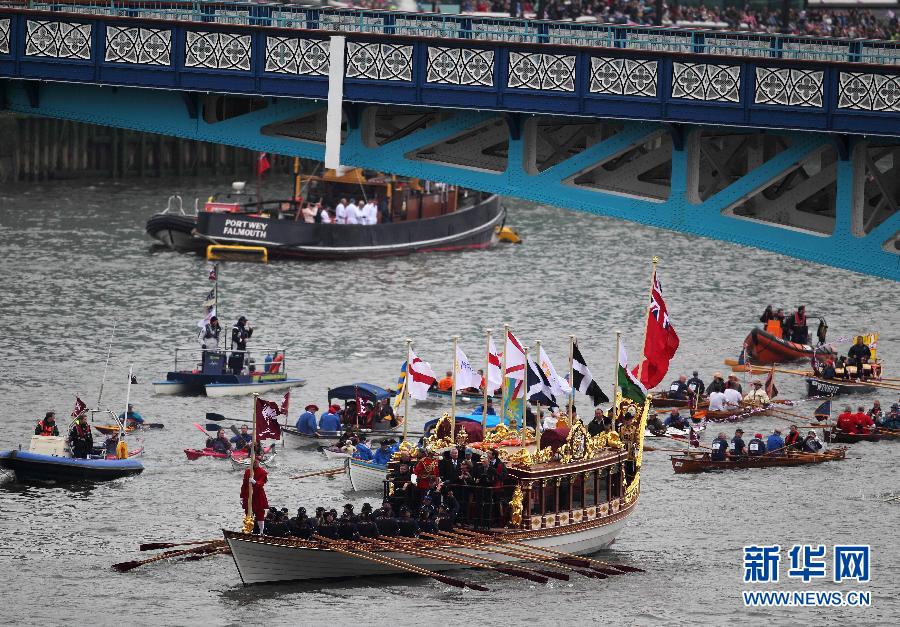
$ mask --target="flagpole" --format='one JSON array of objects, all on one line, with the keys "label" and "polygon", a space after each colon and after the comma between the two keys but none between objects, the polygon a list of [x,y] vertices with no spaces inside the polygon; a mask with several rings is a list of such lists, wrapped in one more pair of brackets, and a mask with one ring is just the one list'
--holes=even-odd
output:
[{"label": "flagpole", "polygon": [[131,365],[129,369],[129,375],[128,382],[126,390],[126,404],[124,416],[124,420],[120,424],[120,428],[121,432],[120,437],[120,441],[124,440],[126,433],[126,426],[128,418],[128,408],[130,401],[130,390],[131,382],[133,374],[133,365]]},{"label": "flagpole", "polygon": [[506,347],[508,340],[509,323],[504,323],[503,326],[504,330],[503,353],[501,368],[501,399],[499,424],[503,424],[507,421],[506,410],[506,375],[507,353]]},{"label": "flagpole", "polygon": [[[539,400],[536,406],[537,410],[535,414],[535,427],[536,449],[536,454],[540,449],[542,422],[540,417],[541,409],[540,401]],[[541,348],[542,340],[536,340],[536,351],[540,361]],[[526,358],[526,391],[527,393],[527,384],[528,364]]]},{"label": "flagpole", "polygon": [[[638,368],[637,379],[642,383],[642,373],[645,356],[645,351],[647,336],[647,329],[653,290],[654,280],[659,259],[657,256],[652,256],[652,264],[651,277],[649,291],[647,300],[645,302],[645,326],[644,335]],[[618,364],[618,354],[616,357],[616,361]]]},{"label": "flagpole", "polygon": [[615,334],[616,336],[614,361],[613,372],[613,381],[611,402],[610,423],[610,430],[614,429],[616,417],[616,402],[618,386],[618,376],[619,360],[621,336],[621,331],[617,330]]},{"label": "flagpole", "polygon": [[258,403],[259,395],[254,392],[253,397],[251,450],[250,455],[250,463],[248,481],[248,495],[245,515],[244,532],[248,533],[252,532],[254,522],[252,505],[253,497],[253,484],[252,480],[255,479],[256,436],[256,408]]},{"label": "flagpole", "polygon": [[569,394],[568,403],[568,418],[569,426],[573,426],[572,422],[572,418],[574,402],[574,349],[576,337],[573,333],[568,336],[570,341],[569,362],[569,383],[572,388]]},{"label": "flagpole", "polygon": [[521,436],[520,436],[522,448],[524,451],[526,447],[525,436],[528,394],[527,376],[529,372],[528,350],[528,346],[522,346],[525,359],[525,364],[523,386],[522,420],[521,431]]},{"label": "flagpole", "polygon": [[458,364],[457,353],[459,336],[457,335],[452,336],[453,344],[453,365],[452,378],[451,401],[451,431],[450,438],[451,444],[455,442],[456,408],[456,375]]},{"label": "flagpole", "polygon": [[405,442],[407,437],[408,424],[409,420],[409,390],[410,368],[410,360],[411,344],[412,340],[409,338],[405,338],[407,352],[406,361],[406,375],[404,379],[404,417],[402,438],[401,442]]},{"label": "flagpole", "polygon": [[490,369],[490,346],[492,329],[486,329],[486,364],[484,380],[483,408],[482,417],[482,433],[486,428],[488,393]]}]

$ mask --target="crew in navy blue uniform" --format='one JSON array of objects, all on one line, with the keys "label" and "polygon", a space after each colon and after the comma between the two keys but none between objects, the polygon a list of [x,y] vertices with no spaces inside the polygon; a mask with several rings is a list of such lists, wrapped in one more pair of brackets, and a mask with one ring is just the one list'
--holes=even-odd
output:
[{"label": "crew in navy blue uniform", "polygon": [[747,449],[749,456],[760,456],[766,452],[766,445],[762,438],[762,434],[758,433],[754,437],[748,444]]},{"label": "crew in navy blue uniform", "polygon": [[735,436],[732,438],[729,452],[729,456],[734,457],[742,457],[746,452],[746,444],[742,438],[743,434],[743,430],[739,428],[735,431]]},{"label": "crew in navy blue uniform", "polygon": [[690,393],[687,383],[687,379],[685,375],[681,375],[677,380],[672,382],[666,398],[678,400],[687,400]]},{"label": "crew in navy blue uniform", "polygon": [[232,329],[231,338],[233,351],[242,351],[240,352],[232,352],[229,361],[229,366],[235,374],[239,374],[243,367],[245,359],[245,355],[247,340],[253,335],[253,329],[249,321],[242,315]]},{"label": "crew in navy blue uniform", "polygon": [[857,373],[861,375],[862,364],[868,362],[871,357],[871,349],[865,344],[862,336],[857,336],[856,342],[849,350],[847,355],[848,361],[851,365],[855,365],[858,369]]},{"label": "crew in navy blue uniform", "polygon": [[724,432],[720,432],[717,437],[712,443],[712,448],[711,459],[714,461],[725,461],[729,443],[728,444],[727,436]]},{"label": "crew in navy blue uniform", "polygon": [[692,378],[687,380],[687,386],[694,396],[702,396],[705,392],[705,385],[702,379],[700,379],[698,375],[698,371],[694,370],[692,374]]}]

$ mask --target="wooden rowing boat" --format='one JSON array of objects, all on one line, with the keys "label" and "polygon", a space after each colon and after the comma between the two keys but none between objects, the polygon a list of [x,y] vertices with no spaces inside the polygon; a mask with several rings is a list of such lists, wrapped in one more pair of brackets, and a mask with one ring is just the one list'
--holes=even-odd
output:
[{"label": "wooden rowing boat", "polygon": [[885,430],[877,428],[872,432],[863,434],[854,434],[848,433],[834,429],[824,429],[823,433],[825,441],[831,443],[850,444],[862,442],[877,442],[883,439],[900,439],[900,432]]},{"label": "wooden rowing boat", "polygon": [[775,336],[760,328],[753,328],[745,340],[745,344],[748,353],[747,358],[755,364],[767,364],[809,360],[814,354],[818,357],[835,356],[835,349],[830,345],[814,346],[807,344],[799,344]]},{"label": "wooden rowing boat", "polygon": [[861,382],[849,381],[834,379],[827,379],[815,377],[809,377],[806,379],[807,385],[807,392],[808,396],[828,396],[845,395],[865,393],[870,393],[878,389],[874,386]]},{"label": "wooden rowing boat", "polygon": [[713,461],[709,453],[688,453],[684,455],[674,455],[670,456],[674,472],[678,474],[696,473],[720,470],[728,470],[808,465],[845,459],[846,448],[836,448],[822,453],[814,454],[789,451],[784,455],[776,455],[766,454],[758,456],[745,456],[738,459],[730,459],[722,461]]},{"label": "wooden rowing boat", "polygon": [[708,420],[714,422],[733,422],[753,417],[768,415],[771,413],[771,408],[767,405],[761,405],[759,406],[741,406],[719,410],[707,410],[705,417]]}]

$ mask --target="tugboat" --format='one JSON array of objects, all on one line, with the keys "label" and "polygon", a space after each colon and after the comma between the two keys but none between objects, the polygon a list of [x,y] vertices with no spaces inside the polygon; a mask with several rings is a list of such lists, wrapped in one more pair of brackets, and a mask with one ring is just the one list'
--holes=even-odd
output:
[{"label": "tugboat", "polygon": [[[296,200],[251,201],[238,184],[230,194],[212,196],[197,216],[196,237],[202,245],[214,245],[220,253],[229,246],[266,248],[268,258],[338,259],[400,255],[416,252],[443,251],[484,248],[496,241],[505,224],[505,210],[500,204],[498,196],[466,189],[352,169],[341,174],[329,169],[323,176],[304,177],[305,201]],[[362,204],[368,200],[377,206],[377,224],[308,223],[304,219],[303,208],[311,202],[320,204],[334,218],[334,210],[342,198]],[[294,188],[301,190],[299,179]]]}]

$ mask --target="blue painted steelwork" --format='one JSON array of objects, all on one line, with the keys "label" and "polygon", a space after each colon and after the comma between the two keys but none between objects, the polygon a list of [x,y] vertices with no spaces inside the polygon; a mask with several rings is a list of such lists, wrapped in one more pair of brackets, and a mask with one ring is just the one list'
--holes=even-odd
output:
[{"label": "blue painted steelwork", "polygon": [[[613,30],[615,47],[605,48],[472,40],[480,32],[468,31],[469,39],[438,40],[389,34],[347,33],[349,50],[344,95],[347,101],[616,118],[900,136],[900,65],[879,66],[811,60],[700,55],[719,34],[681,36],[691,41],[691,53],[634,50],[638,45],[650,46],[648,29]],[[0,21],[9,20],[6,53],[0,47],[0,77],[24,79],[301,98],[326,98],[327,66],[321,65],[325,32],[191,21],[169,22],[133,17],[0,9]],[[775,38],[768,41],[783,58],[786,45],[797,53],[815,58],[838,53],[817,51],[826,44],[803,42]],[[469,82],[440,68],[455,62],[471,74],[464,55],[480,55],[484,72]],[[863,44],[834,41],[832,47],[858,51]],[[251,15],[239,18],[252,21],[269,7],[253,5]],[[378,19],[391,20],[396,31],[399,16],[387,13]],[[219,20],[218,5],[202,16]],[[327,13],[320,11],[313,25],[322,26]],[[900,62],[900,49],[891,48],[892,62]],[[312,70],[309,50],[319,55]],[[234,19],[233,4],[223,18]]]}]

